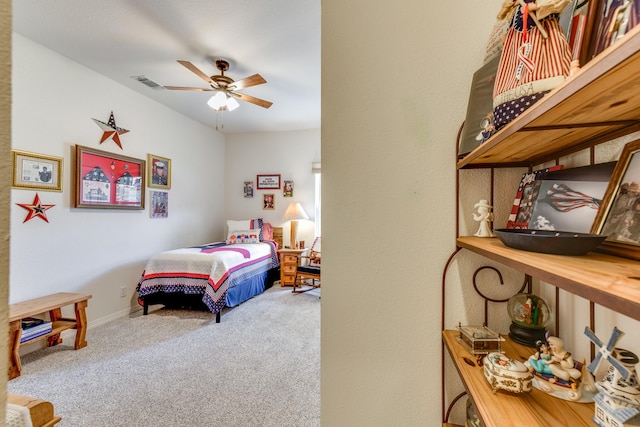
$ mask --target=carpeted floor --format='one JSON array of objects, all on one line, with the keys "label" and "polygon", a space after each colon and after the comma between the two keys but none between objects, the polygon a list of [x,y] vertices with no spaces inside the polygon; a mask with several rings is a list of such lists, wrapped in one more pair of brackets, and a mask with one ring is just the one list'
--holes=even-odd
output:
[{"label": "carpeted floor", "polygon": [[159,309],[142,317],[142,312],[87,330],[88,347],[73,351],[73,339],[67,339],[59,346],[36,351],[22,357],[23,374],[8,383],[8,392],[28,395],[51,401],[54,405],[56,414],[62,417],[61,427],[142,426],[256,426],[320,426],[320,307],[319,290],[293,295],[290,289],[277,286],[237,307],[223,310],[222,322],[218,325],[210,312]]}]

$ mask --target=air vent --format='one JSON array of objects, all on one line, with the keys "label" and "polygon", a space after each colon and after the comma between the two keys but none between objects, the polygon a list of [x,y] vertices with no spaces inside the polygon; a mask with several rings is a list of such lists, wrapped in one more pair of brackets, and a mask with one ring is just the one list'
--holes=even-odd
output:
[{"label": "air vent", "polygon": [[162,86],[155,82],[151,80],[147,77],[143,75],[139,76],[134,76],[130,77],[149,87],[154,89],[159,88],[163,88]]}]

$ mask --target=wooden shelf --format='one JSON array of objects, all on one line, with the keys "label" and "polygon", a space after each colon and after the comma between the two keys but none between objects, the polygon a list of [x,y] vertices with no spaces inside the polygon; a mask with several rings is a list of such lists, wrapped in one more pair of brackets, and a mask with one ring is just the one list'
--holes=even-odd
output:
[{"label": "wooden shelf", "polygon": [[531,108],[518,117],[457,163],[457,168],[528,166],[542,163],[600,142],[640,130],[640,43],[640,26],[636,26],[622,39],[589,62],[562,85],[546,95]]},{"label": "wooden shelf", "polygon": [[506,247],[498,238],[484,238],[468,236],[457,238],[457,245],[554,285],[560,288],[640,321],[640,262],[593,252],[583,256],[562,256],[523,251]]},{"label": "wooden shelf", "polygon": [[[514,394],[499,390],[494,394],[484,375],[482,367],[469,365],[463,358],[475,360],[476,356],[472,355],[456,340],[460,333],[456,330],[444,330],[443,335],[443,341],[469,394],[473,399],[477,413],[486,427],[502,427],[508,425],[519,425],[547,427],[552,419],[554,426],[578,427],[583,426],[593,427],[594,404],[590,403],[578,403],[566,401],[549,395],[536,389],[524,394]],[[502,348],[507,356],[515,360],[524,361],[536,350],[513,343],[510,339],[506,338]]]},{"label": "wooden shelf", "polygon": [[52,336],[57,335],[66,330],[76,328],[78,322],[74,319],[59,319],[59,320],[52,322],[52,331],[45,334],[41,335],[20,343],[20,345],[24,345],[44,339],[48,338]]}]

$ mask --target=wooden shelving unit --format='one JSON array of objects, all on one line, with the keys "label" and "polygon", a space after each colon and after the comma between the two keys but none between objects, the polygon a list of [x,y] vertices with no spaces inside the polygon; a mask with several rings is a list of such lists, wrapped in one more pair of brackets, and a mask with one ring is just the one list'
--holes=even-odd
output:
[{"label": "wooden shelving unit", "polygon": [[509,248],[496,238],[460,237],[457,241],[457,245],[530,275],[560,288],[640,321],[640,262],[593,252],[583,256],[566,256],[535,253]]},{"label": "wooden shelving unit", "polygon": [[[520,166],[533,167],[640,130],[640,26],[636,26],[625,37],[593,59],[562,85],[551,92],[473,151],[457,161],[456,169],[497,168]],[[564,256],[534,253],[508,248],[496,238],[458,237],[457,248],[463,248],[510,267],[614,311],[640,321],[640,262],[595,252],[582,256]],[[443,335],[444,346],[448,351],[484,425],[500,427],[507,425],[546,426],[593,426],[594,404],[583,404],[564,401],[534,389],[530,394],[515,395],[499,391],[493,394],[481,368],[467,364],[462,357],[470,357],[467,350],[456,341],[458,331],[444,330]],[[508,356],[523,362],[533,351],[508,340],[504,347]]]},{"label": "wooden shelving unit", "polygon": [[[530,393],[518,394],[509,393],[499,390],[494,394],[484,375],[482,367],[476,364],[472,366],[463,360],[466,358],[472,360],[476,359],[456,340],[460,333],[456,330],[444,330],[443,337],[445,344],[468,393],[473,399],[477,413],[484,423],[485,427],[523,426],[532,427],[564,426],[569,427],[593,426],[592,418],[594,413],[594,405],[590,403],[581,403],[571,402],[556,398],[534,388]],[[524,361],[533,353],[533,349],[513,343],[507,337],[502,347],[508,357],[517,360]]]}]

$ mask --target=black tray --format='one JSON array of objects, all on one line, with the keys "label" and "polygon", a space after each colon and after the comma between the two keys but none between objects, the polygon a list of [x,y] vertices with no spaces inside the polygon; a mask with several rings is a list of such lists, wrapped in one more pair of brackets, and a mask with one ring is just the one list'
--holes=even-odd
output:
[{"label": "black tray", "polygon": [[602,235],[592,234],[544,230],[522,229],[498,229],[493,231],[499,239],[507,246],[518,249],[534,252],[563,255],[583,255],[597,247],[607,237]]}]

